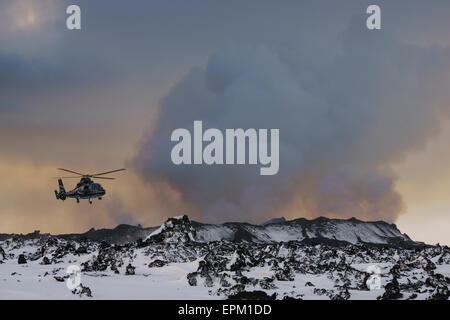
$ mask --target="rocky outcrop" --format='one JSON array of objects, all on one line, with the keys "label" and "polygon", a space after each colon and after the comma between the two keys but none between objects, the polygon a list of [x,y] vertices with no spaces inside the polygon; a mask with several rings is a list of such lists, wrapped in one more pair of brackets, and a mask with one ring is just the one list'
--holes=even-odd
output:
[{"label": "rocky outcrop", "polygon": [[148,236],[146,240],[150,242],[154,242],[158,243],[162,242],[167,243],[186,243],[196,241],[196,231],[192,225],[188,217],[186,215],[177,217],[170,218],[159,228],[153,232]]}]

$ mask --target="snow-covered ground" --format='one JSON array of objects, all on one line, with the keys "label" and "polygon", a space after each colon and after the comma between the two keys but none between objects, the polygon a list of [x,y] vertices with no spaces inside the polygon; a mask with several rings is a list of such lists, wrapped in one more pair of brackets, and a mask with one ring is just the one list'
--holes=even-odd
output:
[{"label": "snow-covered ground", "polygon": [[[445,246],[422,246],[412,247],[390,246],[376,246],[365,244],[307,244],[296,241],[273,243],[222,240],[212,242],[196,241],[196,231],[187,218],[177,218],[169,221],[145,240],[118,245],[81,240],[67,240],[54,237],[43,237],[28,239],[18,236],[0,242],[0,299],[218,299],[237,298],[242,294],[258,291],[267,297],[279,299],[448,299],[450,280],[450,249]],[[80,282],[71,288],[67,268],[77,265],[80,271]],[[370,279],[378,278],[380,287],[369,289]],[[283,232],[279,225],[274,225],[279,233]]]},{"label": "snow-covered ground", "polygon": [[[194,269],[193,263],[176,263],[163,268],[147,268],[143,270],[137,267],[135,275],[127,275],[121,274],[117,275],[110,271],[102,272],[83,272],[81,276],[82,285],[90,288],[94,299],[198,299],[213,299],[208,293],[208,288],[202,287],[191,287],[187,284],[186,275]],[[36,262],[18,266],[16,260],[0,265],[0,299],[91,299],[91,297],[74,295],[67,286],[65,281],[61,282],[55,280],[53,273],[56,267],[55,275],[65,276],[67,267],[73,263],[61,263],[57,265],[43,266]]]}]

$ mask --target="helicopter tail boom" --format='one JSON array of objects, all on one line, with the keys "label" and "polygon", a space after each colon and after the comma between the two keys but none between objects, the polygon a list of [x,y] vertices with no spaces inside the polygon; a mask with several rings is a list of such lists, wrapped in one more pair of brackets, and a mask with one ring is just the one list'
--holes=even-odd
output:
[{"label": "helicopter tail boom", "polygon": [[65,200],[66,198],[66,192],[63,184],[62,179],[58,179],[59,189],[59,194],[55,189],[55,194],[57,199]]}]

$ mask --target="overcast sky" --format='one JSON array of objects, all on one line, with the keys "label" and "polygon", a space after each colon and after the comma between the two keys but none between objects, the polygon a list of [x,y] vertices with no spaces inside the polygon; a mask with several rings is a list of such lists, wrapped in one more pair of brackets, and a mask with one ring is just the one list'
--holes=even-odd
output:
[{"label": "overcast sky", "polygon": [[[369,32],[365,27],[366,7],[374,1],[129,1],[106,1],[0,0],[0,227],[0,232],[82,232],[92,227],[113,227],[119,223],[157,225],[168,217],[185,213],[200,221],[217,222],[242,220],[259,223],[270,217],[283,215],[288,218],[325,216],[346,218],[353,216],[366,220],[385,220],[394,222],[414,239],[449,244],[450,204],[449,99],[450,2],[446,1],[375,1],[382,8],[382,30]],[[279,175],[262,181],[250,172],[231,168],[222,171],[176,168],[165,162],[170,145],[162,133],[175,126],[188,126],[193,116],[217,126],[280,126],[282,160]],[[56,187],[57,166],[89,173],[124,167],[127,171],[116,175],[116,181],[102,183],[108,192],[104,199],[93,204],[55,201],[53,191]],[[65,28],[65,9],[70,4],[79,4],[82,12],[82,31],[70,31]],[[204,112],[215,107],[224,107],[224,112]],[[77,181],[66,180],[66,190]],[[211,188],[212,178],[217,181],[217,188]],[[157,143],[168,143],[155,151]]]}]

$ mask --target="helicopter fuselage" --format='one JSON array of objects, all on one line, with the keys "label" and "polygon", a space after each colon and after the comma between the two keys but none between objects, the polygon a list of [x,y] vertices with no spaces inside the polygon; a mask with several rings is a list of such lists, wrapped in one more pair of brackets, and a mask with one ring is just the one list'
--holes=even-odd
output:
[{"label": "helicopter fuselage", "polygon": [[[58,170],[71,173],[77,176],[63,177],[58,178],[59,189],[59,193],[56,189],[54,192],[57,200],[63,200],[63,201],[67,198],[73,198],[77,200],[77,203],[79,203],[80,199],[88,199],[91,204],[93,199],[97,197],[100,201],[105,194],[105,190],[99,183],[95,183],[91,178],[100,179],[114,180],[116,178],[105,177],[105,175],[117,172],[126,170],[125,168],[108,171],[94,174],[83,174],[75,171],[62,168],[58,168]],[[66,192],[61,178],[77,178],[81,179],[74,189]]]},{"label": "helicopter fuselage", "polygon": [[73,198],[77,200],[78,203],[80,199],[88,199],[91,204],[91,199],[97,198],[101,199],[106,193],[103,187],[99,184],[94,182],[88,178],[82,178],[79,182],[74,189],[66,192],[61,179],[58,180],[60,189],[58,193],[55,189],[55,194],[57,199],[64,200],[67,198]]}]

